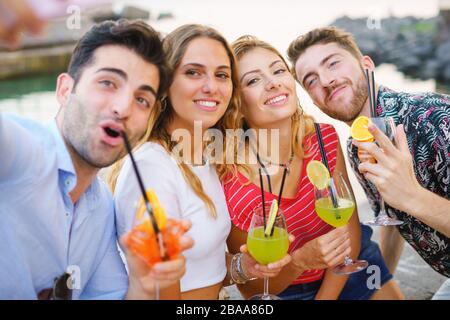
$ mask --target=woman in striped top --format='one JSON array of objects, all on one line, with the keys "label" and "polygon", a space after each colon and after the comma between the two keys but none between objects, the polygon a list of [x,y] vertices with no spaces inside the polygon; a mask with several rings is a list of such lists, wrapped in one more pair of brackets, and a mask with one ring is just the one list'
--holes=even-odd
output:
[{"label": "woman in striped top", "polygon": [[[286,62],[272,46],[251,36],[245,36],[240,38],[232,45],[238,61],[244,129],[252,129],[255,139],[243,140],[244,159],[237,159],[244,165],[237,165],[236,170],[230,170],[223,182],[226,200],[233,225],[228,242],[229,252],[238,252],[239,246],[245,243],[253,210],[261,201],[261,193],[258,170],[262,167],[266,167],[270,173],[270,178],[264,176],[264,181],[270,181],[272,191],[268,190],[266,182],[264,189],[266,202],[277,198],[284,170],[288,168],[288,174],[285,182],[281,205],[285,214],[288,231],[295,236],[295,240],[290,246],[289,251],[293,260],[271,283],[270,291],[288,299],[335,299],[402,298],[382,259],[381,254],[376,244],[370,241],[371,229],[364,226],[365,236],[361,237],[362,231],[356,211],[347,226],[335,229],[320,219],[315,212],[314,201],[314,189],[306,175],[306,167],[310,160],[321,160],[313,119],[304,114],[298,103],[294,79],[289,72]],[[348,276],[335,275],[330,269],[343,261],[345,254],[354,259],[359,257],[379,266],[381,290],[369,289],[367,285],[368,274],[364,271]],[[320,128],[323,138],[331,173],[334,177],[340,171],[349,185],[344,159],[335,129],[330,125],[321,124]],[[245,298],[262,289],[262,281],[258,280],[239,288]],[[272,129],[279,129],[279,140],[273,145],[261,138],[264,130],[270,135]],[[368,256],[360,255],[361,238],[366,238],[364,249]],[[278,153],[280,161],[275,161],[269,149]],[[235,152],[236,158],[241,152]]]}]

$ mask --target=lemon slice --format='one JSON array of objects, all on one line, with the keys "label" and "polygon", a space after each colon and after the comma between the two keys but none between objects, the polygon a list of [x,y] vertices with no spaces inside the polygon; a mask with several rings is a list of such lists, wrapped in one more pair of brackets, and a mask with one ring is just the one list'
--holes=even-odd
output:
[{"label": "lemon slice", "polygon": [[370,142],[374,141],[374,137],[373,136],[368,130],[368,126],[370,122],[370,119],[364,116],[361,116],[356,119],[353,122],[351,126],[351,134],[352,138],[358,141],[365,142]]},{"label": "lemon slice", "polygon": [[313,185],[318,189],[320,190],[324,189],[329,185],[330,179],[330,175],[328,170],[325,165],[321,162],[316,160],[311,160],[308,164],[306,170],[308,178]]},{"label": "lemon slice", "polygon": [[276,217],[278,210],[278,204],[277,200],[274,199],[272,202],[270,209],[269,217],[267,222],[265,231],[265,235],[270,236],[272,228],[275,222]]}]

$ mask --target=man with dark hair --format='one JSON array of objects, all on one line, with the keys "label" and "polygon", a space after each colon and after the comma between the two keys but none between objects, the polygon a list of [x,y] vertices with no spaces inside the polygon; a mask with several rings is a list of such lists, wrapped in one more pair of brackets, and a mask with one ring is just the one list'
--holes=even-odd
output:
[{"label": "man with dark hair", "polygon": [[[450,101],[450,96],[434,93],[412,94],[395,92],[383,86],[376,84],[375,114],[379,117],[392,116],[397,126],[396,135],[396,146],[374,125],[369,125],[369,130],[378,143],[348,141],[348,154],[353,169],[365,191],[373,210],[379,212],[381,198],[385,200],[387,211],[404,222],[397,227],[401,235],[433,269],[450,278]],[[358,116],[370,116],[370,103],[368,97],[368,89],[364,69],[374,70],[375,66],[370,57],[362,55],[351,34],[332,27],[326,27],[313,30],[293,41],[289,46],[288,55],[293,65],[293,73],[300,84],[307,92],[315,104],[327,115],[351,125]],[[396,228],[384,227],[381,234],[381,249],[392,274],[400,257],[403,241],[397,235]],[[363,149],[376,159],[376,163],[360,162],[357,155],[357,148]]]},{"label": "man with dark hair", "polygon": [[165,60],[165,56],[161,46],[159,34],[144,22],[140,21],[130,23],[126,20],[121,20],[117,22],[107,21],[93,26],[78,42],[73,52],[68,68],[68,74],[75,80],[74,89],[84,69],[94,63],[94,53],[96,49],[102,46],[110,45],[123,46],[133,51],[145,61],[154,65],[158,70],[160,84],[156,94],[158,100],[161,95],[169,86],[169,70]]},{"label": "man with dark hair", "polygon": [[[46,127],[29,120],[12,115],[0,115],[0,299],[123,299],[154,298],[157,280],[161,288],[173,285],[184,274],[185,262],[182,256],[172,261],[160,263],[150,268],[130,251],[126,252],[129,271],[128,277],[118,251],[112,197],[106,186],[97,176],[99,169],[109,166],[127,153],[120,133],[125,131],[133,145],[144,135],[155,103],[168,86],[168,73],[159,36],[152,28],[142,22],[122,22],[104,22],[93,27],[78,43],[71,60],[68,73],[61,74],[57,80],[56,94],[60,109],[54,122]],[[184,236],[181,243],[184,249],[192,247],[192,239]]]}]

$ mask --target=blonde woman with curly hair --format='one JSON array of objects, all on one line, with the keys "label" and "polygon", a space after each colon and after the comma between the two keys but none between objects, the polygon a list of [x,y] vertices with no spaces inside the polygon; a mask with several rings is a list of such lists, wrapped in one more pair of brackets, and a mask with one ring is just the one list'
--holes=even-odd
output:
[{"label": "blonde woman with curly hair", "polygon": [[[238,127],[240,122],[238,83],[234,56],[225,39],[214,29],[201,25],[189,24],[178,28],[166,36],[163,43],[168,63],[172,70],[172,81],[168,91],[155,113],[154,123],[150,123],[146,140],[134,151],[137,163],[141,169],[145,185],[153,189],[169,216],[191,220],[193,227],[186,233],[194,239],[194,247],[185,252],[186,262],[186,273],[178,284],[167,290],[163,290],[160,297],[174,299],[218,299],[221,288],[234,280],[253,277],[273,276],[291,259],[288,255],[274,265],[274,269],[259,265],[247,254],[235,256],[226,253],[226,240],[229,234],[231,224],[221,184],[216,169],[215,161],[221,164],[222,160],[205,157],[205,148],[212,143],[201,138],[212,129],[225,135],[225,129]],[[115,194],[117,228],[119,236],[131,229],[135,211],[134,204],[138,199],[140,194],[130,161],[126,160],[123,164],[118,164],[111,172],[109,180]],[[215,156],[221,158],[225,153],[220,152]],[[179,142],[176,137],[183,137]]]},{"label": "blonde woman with curly hair", "polygon": [[[258,160],[254,163],[244,162],[245,166],[239,165],[237,172],[231,168],[223,166],[225,195],[231,218],[233,224],[228,243],[230,252],[237,252],[240,246],[245,243],[253,209],[261,203],[261,195],[259,171],[266,169],[268,174],[263,176],[265,201],[277,200],[282,181],[282,176],[286,175],[280,207],[285,213],[288,232],[294,235],[295,239],[291,244],[289,250],[292,260],[271,282],[270,292],[277,294],[283,299],[345,299],[396,298],[400,297],[391,285],[387,288],[386,283],[393,283],[376,244],[370,241],[371,228],[362,230],[356,211],[347,226],[335,229],[320,219],[314,209],[314,188],[306,176],[306,167],[310,160],[321,160],[314,120],[303,112],[297,97],[295,82],[286,62],[279,52],[269,44],[251,36],[243,36],[234,42],[232,46],[238,62],[243,117],[242,128],[255,131],[255,139],[243,140],[246,155],[251,155]],[[336,275],[331,271],[332,267],[342,262],[347,254],[355,260],[358,256],[380,267],[382,288],[378,290],[368,288],[367,283],[368,274],[363,271],[349,276]],[[333,126],[321,123],[318,127],[323,138],[324,147],[332,176],[341,173],[349,186],[344,159],[337,134]],[[256,292],[262,292],[263,281],[257,280],[238,287],[245,298]],[[270,134],[277,131],[280,137],[275,146],[261,139],[263,130]]]}]

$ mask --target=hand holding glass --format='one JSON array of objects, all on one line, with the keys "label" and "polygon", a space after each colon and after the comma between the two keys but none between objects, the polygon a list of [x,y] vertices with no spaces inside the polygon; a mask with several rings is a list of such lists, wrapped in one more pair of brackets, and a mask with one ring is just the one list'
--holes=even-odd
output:
[{"label": "hand holding glass", "polygon": [[[355,206],[355,201],[341,173],[339,173],[336,178],[330,178],[330,187],[319,189],[315,186],[315,208],[318,215],[323,221],[336,228],[346,225],[354,212]],[[337,274],[351,274],[365,269],[368,265],[367,261],[363,260],[354,261],[350,257],[346,256],[344,261],[345,262],[333,268],[333,272]],[[334,205],[331,193],[332,188],[334,190],[337,204],[337,206]]]},{"label": "hand holding glass", "polygon": [[[375,117],[373,118],[369,118],[369,121],[376,125],[394,144],[396,129],[394,119],[391,117]],[[380,210],[378,216],[374,220],[366,222],[367,225],[374,226],[391,226],[400,225],[404,222],[394,218],[390,217],[386,212],[384,200],[380,197]],[[369,162],[376,163],[376,159],[373,158],[370,154],[363,150],[358,149],[358,157],[361,162]]]},{"label": "hand holding glass", "polygon": [[[279,208],[273,226],[273,232],[268,235],[265,233],[264,212],[262,205],[255,208],[248,233],[247,240],[247,248],[252,257],[260,264],[265,265],[281,260],[287,253],[289,246],[288,234],[283,211]],[[264,277],[264,293],[251,297],[250,300],[280,300],[276,295],[270,294],[268,289],[269,281],[268,277]],[[265,202],[265,212],[269,214],[271,203]]]}]

